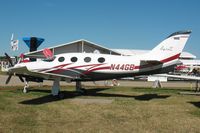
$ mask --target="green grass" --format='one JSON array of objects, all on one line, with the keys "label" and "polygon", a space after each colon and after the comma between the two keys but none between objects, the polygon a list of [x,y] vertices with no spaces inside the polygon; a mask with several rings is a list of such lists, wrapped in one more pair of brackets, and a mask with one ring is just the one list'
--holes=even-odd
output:
[{"label": "green grass", "polygon": [[2,72],[0,69],[0,75],[6,75],[8,73],[6,72]]},{"label": "green grass", "polygon": [[[32,87],[28,94],[22,94],[21,86],[17,86],[15,87],[0,87],[0,132],[4,133],[15,132],[19,133],[34,132],[40,133],[47,132],[53,133],[58,132],[76,132],[80,133],[113,132],[119,133],[142,132],[164,133],[175,132],[185,133],[192,132],[200,132],[200,101],[199,96],[184,95],[180,95],[177,93],[184,90],[165,88],[160,89],[142,88],[122,87],[100,88],[89,87],[86,96],[81,96],[74,92],[74,87],[70,86],[60,88],[65,96],[63,99],[53,98],[50,94],[50,86],[38,87]],[[79,102],[74,102],[72,101],[77,98],[82,99],[103,99],[112,100],[112,103],[107,104],[95,103],[86,104]]]}]

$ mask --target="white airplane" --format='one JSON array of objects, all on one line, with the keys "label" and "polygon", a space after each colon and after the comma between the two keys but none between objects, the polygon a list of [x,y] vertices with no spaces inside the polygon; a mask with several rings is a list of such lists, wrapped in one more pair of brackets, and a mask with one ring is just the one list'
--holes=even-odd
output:
[{"label": "white airplane", "polygon": [[[44,49],[43,52],[47,59],[31,62],[23,60],[23,55],[19,62],[8,69],[9,76],[6,82],[6,85],[10,80],[13,75],[18,75],[21,81],[35,81],[39,82],[45,80],[53,80],[52,95],[55,96],[59,94],[60,86],[59,81],[76,82],[76,91],[84,94],[84,89],[81,88],[81,81],[92,81],[112,79],[142,75],[156,74],[165,73],[173,70],[178,61],[178,59],[190,35],[191,31],[181,31],[173,33],[169,36],[163,41],[149,52],[142,55],[128,56],[112,55],[96,53],[68,53],[53,55],[50,49]],[[9,59],[8,55],[5,56]]]}]

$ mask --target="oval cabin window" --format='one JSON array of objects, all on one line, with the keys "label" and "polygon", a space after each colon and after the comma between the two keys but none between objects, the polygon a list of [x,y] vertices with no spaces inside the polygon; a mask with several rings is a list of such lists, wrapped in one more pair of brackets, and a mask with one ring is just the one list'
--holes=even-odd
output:
[{"label": "oval cabin window", "polygon": [[76,57],[72,57],[71,60],[71,62],[77,62],[78,58]]},{"label": "oval cabin window", "polygon": [[59,57],[58,60],[60,62],[62,62],[66,59],[63,57]]},{"label": "oval cabin window", "polygon": [[101,63],[105,62],[105,58],[101,57],[99,59],[98,57],[98,62]]},{"label": "oval cabin window", "polygon": [[86,62],[90,62],[91,60],[91,58],[89,57],[85,57],[84,60]]}]

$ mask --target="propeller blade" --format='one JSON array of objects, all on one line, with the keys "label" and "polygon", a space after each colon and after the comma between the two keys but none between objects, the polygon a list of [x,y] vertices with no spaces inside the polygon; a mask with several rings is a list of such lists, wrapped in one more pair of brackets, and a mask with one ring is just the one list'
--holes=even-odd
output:
[{"label": "propeller blade", "polygon": [[23,80],[22,76],[18,76],[21,82],[24,82],[24,78]]},{"label": "propeller blade", "polygon": [[12,76],[11,74],[10,74],[7,79],[6,82],[7,85],[9,83]]},{"label": "propeller blade", "polygon": [[14,66],[12,61],[10,57],[6,52],[5,54],[6,58],[9,62],[11,66]]}]

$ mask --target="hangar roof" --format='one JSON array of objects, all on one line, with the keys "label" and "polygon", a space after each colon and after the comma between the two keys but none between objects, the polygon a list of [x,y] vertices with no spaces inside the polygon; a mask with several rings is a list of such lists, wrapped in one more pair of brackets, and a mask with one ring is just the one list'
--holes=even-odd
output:
[{"label": "hangar roof", "polygon": [[[102,46],[92,42],[82,39],[80,40],[79,40],[63,44],[48,48],[53,52],[54,55],[58,54],[67,53],[79,52],[80,53],[96,53],[107,54],[120,55],[122,54],[113,50]],[[28,57],[45,58],[43,54],[43,49],[41,50],[36,51],[27,53],[23,54],[27,57]]]},{"label": "hangar roof", "polygon": [[[149,50],[144,50],[126,49],[110,49],[97,44],[83,39],[79,40],[63,44],[48,48],[53,52],[54,55],[58,54],[67,53],[79,52],[80,53],[99,53],[104,54],[121,55],[126,55],[124,56],[134,55],[143,54],[149,52]],[[46,57],[43,54],[43,49],[36,51],[23,54],[27,57],[44,58]],[[186,52],[182,52],[180,56],[181,59],[195,59],[196,57],[196,56],[190,53]]]}]

